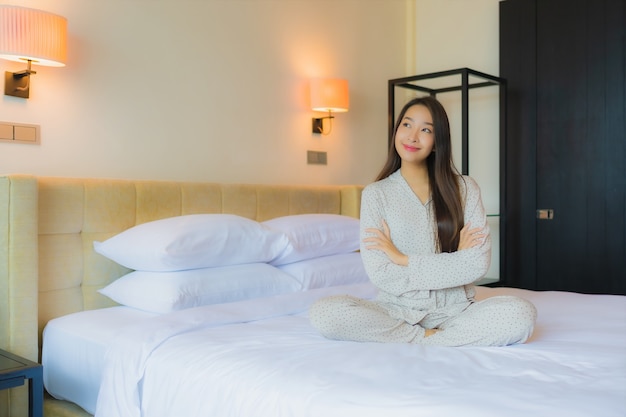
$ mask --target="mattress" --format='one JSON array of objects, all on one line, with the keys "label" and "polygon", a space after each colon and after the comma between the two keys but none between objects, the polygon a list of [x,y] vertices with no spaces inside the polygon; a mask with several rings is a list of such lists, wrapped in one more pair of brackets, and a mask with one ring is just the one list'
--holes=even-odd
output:
[{"label": "mattress", "polygon": [[[372,284],[355,284],[219,305],[199,307],[160,316],[152,316],[122,307],[83,313],[52,321],[46,329],[44,344],[46,387],[55,396],[59,395],[82,406],[99,417],[136,416],[164,417],[177,415],[238,417],[351,416],[428,416],[525,417],[532,415],[579,417],[624,417],[626,392],[626,296],[531,291],[508,288],[477,288],[477,298],[508,294],[526,298],[538,306],[538,321],[534,334],[526,344],[503,347],[472,347],[454,348],[413,345],[343,342],[324,339],[308,324],[307,307],[321,296],[348,293],[370,299],[376,292]],[[60,394],[60,386],[75,387],[67,390]],[[60,346],[63,338],[69,347]]]}]

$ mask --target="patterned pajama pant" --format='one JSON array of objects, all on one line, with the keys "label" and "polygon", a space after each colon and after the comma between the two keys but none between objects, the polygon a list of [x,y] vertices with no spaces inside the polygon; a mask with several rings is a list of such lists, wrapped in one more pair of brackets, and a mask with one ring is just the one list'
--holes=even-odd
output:
[{"label": "patterned pajama pant", "polygon": [[[445,346],[502,346],[525,342],[532,333],[537,314],[534,305],[521,298],[510,296],[496,296],[471,304],[458,315],[445,317],[434,315],[428,315],[418,323],[414,325],[391,316],[383,303],[362,299],[348,295],[328,297],[317,301],[310,309],[309,316],[312,325],[319,330],[321,334],[330,339],[368,342],[408,343]],[[439,329],[432,335],[425,338],[425,329]]]}]

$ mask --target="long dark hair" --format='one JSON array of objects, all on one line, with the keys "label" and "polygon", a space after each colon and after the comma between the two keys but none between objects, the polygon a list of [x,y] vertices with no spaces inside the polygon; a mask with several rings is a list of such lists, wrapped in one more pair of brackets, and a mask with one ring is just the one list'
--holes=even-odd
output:
[{"label": "long dark hair", "polygon": [[395,147],[395,136],[398,128],[408,109],[416,105],[423,105],[428,109],[433,119],[435,142],[433,150],[426,160],[437,228],[438,251],[445,252],[453,252],[457,250],[459,241],[459,234],[464,222],[464,217],[459,186],[459,174],[452,161],[451,145],[449,121],[444,108],[438,100],[430,96],[413,98],[404,105],[395,123],[393,138],[389,147],[387,161],[376,179],[377,181],[386,178],[401,167],[401,159]]}]

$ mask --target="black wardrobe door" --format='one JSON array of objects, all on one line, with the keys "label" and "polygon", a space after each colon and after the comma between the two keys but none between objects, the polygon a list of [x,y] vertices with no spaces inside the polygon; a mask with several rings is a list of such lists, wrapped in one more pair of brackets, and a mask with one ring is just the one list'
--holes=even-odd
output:
[{"label": "black wardrobe door", "polygon": [[[516,278],[523,287],[547,290],[564,290],[591,293],[626,293],[626,106],[625,32],[626,12],[623,0],[542,0],[513,2],[536,8],[535,20],[526,22],[535,27],[535,65],[522,63],[524,70],[512,70],[510,63],[501,65],[501,75],[520,90],[516,93],[525,98],[517,101],[522,110],[510,115],[520,127],[527,123],[532,127],[513,133],[511,139],[522,152],[517,155],[507,155],[507,160],[520,156],[516,174],[523,187],[507,190],[507,195],[518,190],[520,194],[517,208],[521,211],[518,238],[520,254],[528,255],[529,265],[537,270],[533,278],[527,266]],[[534,199],[535,209],[550,209],[555,214],[551,220],[529,219],[529,205]],[[520,82],[520,71],[533,71],[536,83],[533,92],[529,82]],[[524,154],[533,151],[536,155],[525,160]],[[517,263],[522,265],[526,259],[518,258]],[[530,183],[535,180],[535,194]],[[532,137],[533,126],[537,136]]]}]

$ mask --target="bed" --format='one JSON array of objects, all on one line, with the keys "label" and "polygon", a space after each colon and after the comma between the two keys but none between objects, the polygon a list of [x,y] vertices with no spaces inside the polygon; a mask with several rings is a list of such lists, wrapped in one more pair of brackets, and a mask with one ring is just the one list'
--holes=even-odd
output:
[{"label": "bed", "polygon": [[[349,224],[358,217],[361,186],[293,186],[35,177],[27,175],[0,176],[0,298],[0,347],[44,364],[48,394],[44,404],[45,416],[257,416],[502,416],[625,416],[626,404],[626,296],[477,287],[477,298],[513,293],[535,303],[539,316],[534,334],[526,344],[499,348],[452,348],[327,341],[309,325],[307,307],[321,296],[349,293],[369,299],[377,293],[355,261],[359,255],[344,242],[334,253],[315,253],[289,263],[281,265],[268,258],[239,259],[240,251],[219,255],[213,263],[232,256],[231,264],[194,265],[189,271],[205,270],[244,279],[250,275],[272,284],[266,289],[245,293],[228,288],[227,294],[184,305],[158,304],[155,289],[143,290],[153,296],[140,298],[140,309],[121,297],[128,294],[128,287],[114,294],[115,285],[128,276],[148,278],[149,285],[156,285],[154,274],[168,274],[172,271],[148,271],[151,266],[133,265],[135,254],[126,260],[127,248],[115,255],[106,252],[105,244],[147,225],[162,225],[174,219],[211,219],[211,227],[236,224],[257,229],[258,224],[275,231],[286,225],[280,219],[322,218],[329,219],[328,233],[341,229],[334,220]],[[27,404],[24,388],[0,392],[0,415],[22,415]],[[255,251],[272,246],[253,233]],[[326,241],[320,248],[332,248],[334,243]]]}]

